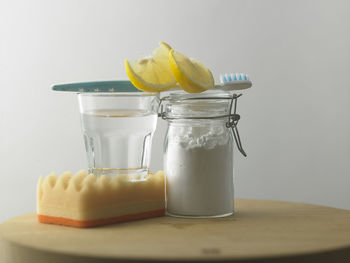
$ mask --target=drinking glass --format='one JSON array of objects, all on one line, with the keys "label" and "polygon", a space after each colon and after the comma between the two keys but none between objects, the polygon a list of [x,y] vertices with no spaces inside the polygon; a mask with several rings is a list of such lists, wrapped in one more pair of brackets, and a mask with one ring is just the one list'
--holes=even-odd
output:
[{"label": "drinking glass", "polygon": [[58,85],[53,87],[54,90],[77,91],[79,106],[81,117],[81,124],[86,150],[89,172],[97,176],[102,175],[106,175],[113,176],[123,174],[128,175],[131,179],[138,180],[145,179],[148,174],[151,154],[152,137],[156,128],[157,120],[157,114],[159,103],[159,93],[144,93],[139,91],[128,81],[111,81],[109,82],[93,82]]}]

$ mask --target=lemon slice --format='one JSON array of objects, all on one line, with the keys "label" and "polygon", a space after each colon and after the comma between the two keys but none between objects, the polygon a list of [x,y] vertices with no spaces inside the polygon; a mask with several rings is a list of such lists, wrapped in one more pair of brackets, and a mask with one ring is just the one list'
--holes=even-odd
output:
[{"label": "lemon slice", "polygon": [[151,57],[142,58],[136,61],[129,62],[128,60],[125,60],[125,64],[126,72],[130,80],[135,87],[145,92],[159,92],[167,90],[173,88],[176,84],[176,80],[172,72],[171,67],[169,61],[169,52],[172,48],[167,44],[162,41],[159,45],[159,47],[154,50]]},{"label": "lemon slice", "polygon": [[211,71],[205,67],[202,63],[192,58],[188,58],[188,57],[182,54],[171,49],[169,53],[169,59],[172,71],[177,81],[183,90],[189,93],[198,93],[210,89],[214,87],[214,80]]}]

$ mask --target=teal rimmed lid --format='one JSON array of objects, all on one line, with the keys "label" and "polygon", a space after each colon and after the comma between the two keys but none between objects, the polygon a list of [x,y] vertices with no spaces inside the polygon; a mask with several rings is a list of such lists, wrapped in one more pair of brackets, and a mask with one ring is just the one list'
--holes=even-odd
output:
[{"label": "teal rimmed lid", "polygon": [[107,81],[87,82],[75,83],[65,84],[61,84],[52,86],[52,90],[56,91],[79,92],[102,92],[100,93],[109,92],[107,93],[114,92],[141,92],[143,91],[137,89],[130,81],[124,80],[121,80],[117,81]]}]

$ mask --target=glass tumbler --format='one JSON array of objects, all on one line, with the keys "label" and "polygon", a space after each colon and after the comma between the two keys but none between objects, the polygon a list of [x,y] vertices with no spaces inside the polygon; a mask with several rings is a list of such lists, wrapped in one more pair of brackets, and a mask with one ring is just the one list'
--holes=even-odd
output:
[{"label": "glass tumbler", "polygon": [[151,93],[134,92],[130,93],[79,93],[78,96],[82,127],[89,168],[89,172],[99,175],[105,174],[110,175],[126,174],[137,177],[144,178],[147,176],[149,169],[152,138],[157,122],[157,111],[159,102],[157,93]]},{"label": "glass tumbler", "polygon": [[114,176],[123,174],[129,176],[130,180],[142,180],[146,178],[149,172],[150,157],[151,153],[152,137],[156,128],[159,104],[159,93],[144,93],[134,87],[130,81],[118,80],[120,81],[109,81],[87,82],[55,85],[51,88],[56,91],[75,92],[78,94],[79,107],[81,116],[81,123],[84,139],[87,157],[89,172],[97,176],[102,175]]}]

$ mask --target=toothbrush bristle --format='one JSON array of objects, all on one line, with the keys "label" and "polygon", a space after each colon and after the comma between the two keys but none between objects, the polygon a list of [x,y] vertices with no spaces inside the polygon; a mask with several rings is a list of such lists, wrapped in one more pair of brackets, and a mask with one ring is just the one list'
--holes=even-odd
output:
[{"label": "toothbrush bristle", "polygon": [[224,74],[220,74],[220,82],[223,83],[239,81],[250,81],[250,80],[247,74],[241,73],[226,73]]}]

